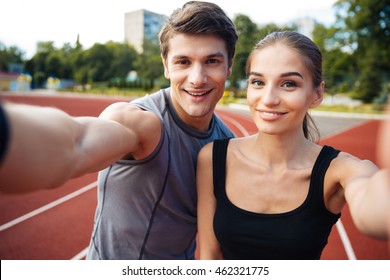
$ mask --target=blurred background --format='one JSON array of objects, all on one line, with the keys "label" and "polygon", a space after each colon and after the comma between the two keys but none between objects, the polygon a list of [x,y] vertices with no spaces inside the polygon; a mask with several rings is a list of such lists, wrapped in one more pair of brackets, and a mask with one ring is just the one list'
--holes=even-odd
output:
[{"label": "blurred background", "polygon": [[[157,39],[157,35],[165,19],[175,9],[183,5],[186,1],[168,1],[146,0],[142,1],[124,0],[75,1],[17,0],[1,3],[2,15],[0,19],[0,92],[15,93],[31,93],[37,90],[68,92],[139,96],[158,88],[168,86],[168,82],[164,77]],[[237,28],[239,36],[233,73],[228,82],[223,102],[245,102],[245,65],[247,57],[256,42],[273,30],[296,30],[310,37],[323,51],[323,70],[327,95],[323,104],[318,110],[350,111],[365,113],[381,113],[388,99],[390,84],[390,0],[362,0],[290,1],[286,0],[258,1],[235,1],[213,1],[222,7],[233,20]]]},{"label": "blurred background", "polygon": [[[31,104],[57,107],[72,115],[87,115],[96,116],[111,103],[128,100],[170,85],[164,77],[157,36],[163,22],[174,10],[184,4],[186,0],[74,0],[60,1],[38,0],[13,0],[0,3],[0,98]],[[382,119],[390,88],[390,0],[324,0],[318,1],[296,0],[208,0],[221,6],[235,23],[239,36],[233,73],[227,83],[225,95],[220,102],[242,111],[218,111],[239,137],[244,133],[251,133],[256,130],[250,117],[246,111],[245,88],[246,84],[245,67],[247,57],[256,43],[270,32],[280,30],[296,30],[310,37],[323,51],[323,74],[326,85],[326,95],[322,105],[312,113],[321,131],[322,144],[331,145],[360,157],[375,161],[376,136],[379,122],[374,119]],[[0,259],[84,259],[89,243],[96,203],[96,174],[89,174],[80,178],[76,178],[53,190],[45,190],[18,196],[0,194]],[[389,259],[389,246],[387,242],[374,240],[360,234],[354,226],[346,206],[342,216],[343,222],[334,227],[322,259]],[[351,240],[352,246],[345,234],[344,226]]]}]

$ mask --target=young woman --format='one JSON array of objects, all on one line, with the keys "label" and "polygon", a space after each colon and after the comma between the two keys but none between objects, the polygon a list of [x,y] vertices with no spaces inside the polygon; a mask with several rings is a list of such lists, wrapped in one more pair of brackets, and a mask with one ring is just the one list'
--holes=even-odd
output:
[{"label": "young woman", "polygon": [[387,238],[385,217],[390,214],[390,189],[385,180],[387,171],[378,169],[372,162],[359,159],[347,153],[336,150],[331,147],[318,145],[308,127],[310,120],[307,112],[321,103],[324,92],[324,83],[322,79],[322,58],[320,50],[310,39],[296,32],[273,32],[257,44],[248,59],[247,66],[248,83],[247,98],[252,117],[258,129],[258,134],[242,138],[219,140],[205,146],[199,154],[197,172],[199,242],[201,259],[319,259],[332,227],[337,221],[344,206],[348,202],[355,224],[363,233],[379,238]]}]

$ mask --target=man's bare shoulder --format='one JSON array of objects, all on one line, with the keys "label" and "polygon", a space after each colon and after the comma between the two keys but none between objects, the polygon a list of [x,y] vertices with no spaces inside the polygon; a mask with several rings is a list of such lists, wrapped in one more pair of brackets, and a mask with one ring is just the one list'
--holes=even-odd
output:
[{"label": "man's bare shoulder", "polygon": [[138,139],[138,146],[137,150],[132,152],[132,156],[137,159],[144,158],[151,154],[153,150],[157,147],[162,131],[162,123],[158,116],[154,113],[135,106],[129,105],[129,103],[123,102],[119,102],[111,105],[104,110],[100,116],[100,118],[115,121],[119,123],[137,135]]},{"label": "man's bare shoulder", "polygon": [[132,126],[137,124],[141,124],[158,125],[161,123],[155,113],[148,111],[136,106],[132,106],[125,102],[118,102],[110,105],[101,113],[100,118],[112,120],[116,121],[126,126],[130,125]]},{"label": "man's bare shoulder", "polygon": [[141,108],[133,106],[129,106],[129,102],[117,102],[110,105],[101,113],[99,117],[105,119],[112,119],[116,117],[118,117],[122,115],[132,114],[133,112],[142,111]]}]

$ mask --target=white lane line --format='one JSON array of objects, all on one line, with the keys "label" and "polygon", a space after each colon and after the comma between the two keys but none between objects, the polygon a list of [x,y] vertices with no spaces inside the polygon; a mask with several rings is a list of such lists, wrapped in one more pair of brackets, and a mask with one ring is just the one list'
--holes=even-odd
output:
[{"label": "white lane line", "polygon": [[80,260],[86,257],[88,250],[89,247],[87,247],[84,249],[76,255],[75,256],[70,259],[72,260]]},{"label": "white lane line", "polygon": [[250,135],[248,131],[240,124],[242,123],[240,123],[234,119],[228,116],[225,115],[221,118],[225,119],[230,122],[239,129],[242,134],[244,135],[242,136],[248,136]]},{"label": "white lane line", "polygon": [[356,256],[354,252],[351,244],[344,227],[340,219],[339,219],[337,223],[336,222],[336,227],[340,236],[342,242],[346,252],[349,260],[356,260]]},{"label": "white lane line", "polygon": [[0,226],[0,232],[11,227],[20,223],[50,209],[75,197],[97,186],[97,181],[94,182],[80,189],[61,198],[41,207],[35,210],[17,218],[11,221]]}]

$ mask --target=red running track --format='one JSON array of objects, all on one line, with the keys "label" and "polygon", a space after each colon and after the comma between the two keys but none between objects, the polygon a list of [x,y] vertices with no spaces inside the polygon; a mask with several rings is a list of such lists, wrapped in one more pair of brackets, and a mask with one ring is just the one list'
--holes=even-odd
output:
[{"label": "red running track", "polygon": [[[18,195],[0,194],[0,260],[34,259],[44,260],[49,259],[61,259],[84,258],[92,230],[94,213],[97,201],[96,194],[96,173],[70,180],[65,184],[54,190],[43,190],[31,193]],[[346,238],[340,233],[339,226],[333,229],[328,242],[321,259],[332,259],[341,260],[351,258],[370,260],[378,259],[389,259],[389,250],[387,242],[375,240],[361,234],[353,224],[347,207],[343,210],[341,220],[347,236],[347,242],[341,240]],[[53,95],[34,96],[28,95],[4,95],[3,98],[18,102],[46,106],[52,106],[57,107],[75,116],[85,115],[98,116],[102,110],[110,104],[119,101],[129,101],[125,98],[116,98],[84,97]],[[363,124],[323,140],[321,144],[331,145],[339,149],[353,154],[361,158],[366,158],[375,162],[375,138],[378,127],[380,121],[369,121]],[[218,108],[217,113],[232,129],[239,136],[256,133],[256,129],[248,114],[237,111]]]}]

